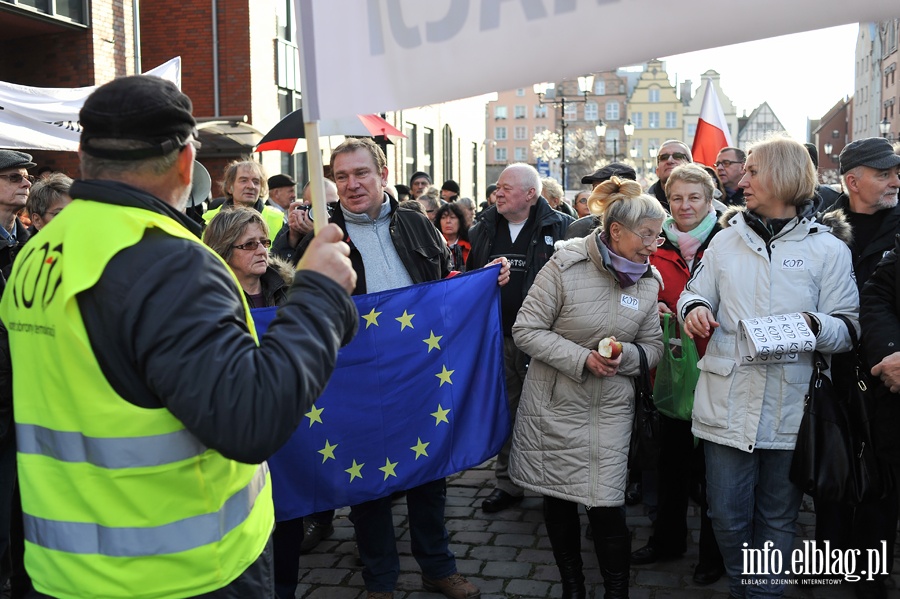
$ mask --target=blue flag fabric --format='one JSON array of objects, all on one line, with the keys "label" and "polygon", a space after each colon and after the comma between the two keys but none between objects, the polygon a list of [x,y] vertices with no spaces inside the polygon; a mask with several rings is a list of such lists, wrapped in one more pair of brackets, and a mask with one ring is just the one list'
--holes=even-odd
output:
[{"label": "blue flag fabric", "polygon": [[[383,497],[470,468],[497,454],[508,436],[510,425],[505,384],[499,290],[496,280],[499,267],[489,267],[440,281],[354,297],[361,318],[358,336],[339,352],[337,366],[323,394],[314,404],[291,439],[269,461],[272,474],[276,520],[281,521]],[[252,310],[259,336],[274,317],[275,308]]]}]

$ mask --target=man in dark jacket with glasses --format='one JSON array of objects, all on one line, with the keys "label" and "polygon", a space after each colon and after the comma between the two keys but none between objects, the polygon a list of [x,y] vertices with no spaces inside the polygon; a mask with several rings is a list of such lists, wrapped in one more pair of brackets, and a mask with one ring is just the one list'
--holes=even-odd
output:
[{"label": "man in dark jacket with glasses", "polygon": [[11,150],[0,150],[0,238],[0,272],[5,280],[9,275],[12,263],[19,249],[29,238],[26,228],[15,215],[25,206],[34,179],[26,169],[36,166],[29,154]]}]

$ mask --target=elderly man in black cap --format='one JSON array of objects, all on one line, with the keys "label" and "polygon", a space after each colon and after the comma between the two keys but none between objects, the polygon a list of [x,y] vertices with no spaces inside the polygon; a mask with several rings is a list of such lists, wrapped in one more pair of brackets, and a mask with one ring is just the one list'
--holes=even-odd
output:
[{"label": "elderly man in black cap", "polygon": [[324,227],[298,266],[288,299],[264,337],[257,338],[244,294],[224,261],[198,240],[199,226],[183,214],[191,189],[197,130],[190,99],[172,83],[155,77],[133,76],[116,79],[91,93],[80,112],[82,178],[70,187],[74,202],[41,232],[41,244],[27,244],[17,260],[0,306],[0,318],[6,325],[12,365],[19,475],[27,545],[25,564],[39,597],[272,597],[272,484],[265,460],[288,439],[328,381],[339,348],[356,331],[358,315],[349,293],[357,281],[338,227]]},{"label": "elderly man in black cap", "polygon": [[431,176],[425,172],[419,171],[414,173],[410,179],[409,187],[411,192],[411,199],[416,200],[425,193],[429,186],[431,186],[433,182]]},{"label": "elderly man in black cap", "polygon": [[277,174],[268,178],[269,199],[265,204],[285,214],[285,222],[287,222],[287,214],[290,206],[296,199],[296,181],[288,175],[281,174]]},{"label": "elderly man in black cap", "polygon": [[[875,137],[853,141],[842,149],[839,159],[844,192],[826,211],[841,209],[852,227],[853,235],[850,245],[856,282],[860,291],[873,274],[879,262],[895,246],[895,236],[900,230],[900,207],[897,202],[900,189],[900,158],[886,139]],[[895,490],[888,498],[866,501],[856,506],[816,500],[816,541],[831,541],[831,546],[842,549],[880,550],[882,541],[886,541],[889,568],[893,563],[894,541],[897,526],[897,498]],[[832,362],[832,380],[839,386],[855,380],[856,352],[833,355]],[[862,580],[855,583],[858,597],[885,597],[885,577],[876,575],[874,580]],[[860,351],[865,355],[866,338],[862,338]]]},{"label": "elderly man in black cap", "polygon": [[19,250],[29,237],[26,229],[16,215],[25,206],[34,177],[28,174],[27,169],[36,166],[29,154],[11,150],[0,150],[0,237],[0,274],[4,279],[8,278],[12,264]]},{"label": "elderly man in black cap", "polygon": [[[582,183],[592,185],[593,188],[614,176],[624,179],[636,180],[637,175],[634,169],[627,165],[621,163],[613,162],[582,178]],[[570,239],[578,237],[585,237],[601,223],[600,217],[589,213],[588,215],[578,219],[569,226],[566,232],[566,239]],[[575,197],[579,199],[581,192]]]}]

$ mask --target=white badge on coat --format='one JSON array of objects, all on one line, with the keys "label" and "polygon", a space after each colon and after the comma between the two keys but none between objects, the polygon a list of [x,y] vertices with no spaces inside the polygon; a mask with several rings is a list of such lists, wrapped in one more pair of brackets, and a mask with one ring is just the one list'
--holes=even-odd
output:
[{"label": "white badge on coat", "polygon": [[545,235],[545,244],[549,246],[553,246],[554,244],[554,240],[552,236],[547,235],[546,237]]},{"label": "white badge on coat", "polygon": [[804,258],[798,258],[786,257],[782,259],[781,268],[783,270],[795,270],[799,271],[806,270],[806,267]]},{"label": "white badge on coat", "polygon": [[639,310],[639,299],[635,297],[626,294],[622,294],[620,301],[621,306],[637,311]]}]

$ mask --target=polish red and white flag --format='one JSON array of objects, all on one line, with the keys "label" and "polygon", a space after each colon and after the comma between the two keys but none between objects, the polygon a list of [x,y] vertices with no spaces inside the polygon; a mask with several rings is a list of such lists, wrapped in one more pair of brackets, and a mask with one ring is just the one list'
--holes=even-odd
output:
[{"label": "polish red and white flag", "polygon": [[713,85],[712,80],[708,80],[694,139],[692,150],[694,162],[703,164],[713,167],[718,153],[724,147],[733,146],[729,130],[720,101]]}]

